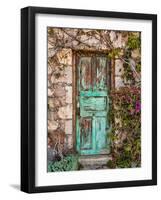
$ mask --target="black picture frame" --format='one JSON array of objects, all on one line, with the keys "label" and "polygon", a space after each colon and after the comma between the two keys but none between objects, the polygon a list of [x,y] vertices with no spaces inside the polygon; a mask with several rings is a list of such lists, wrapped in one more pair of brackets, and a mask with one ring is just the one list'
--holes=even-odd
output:
[{"label": "black picture frame", "polygon": [[[21,8],[21,190],[28,193],[47,192],[53,192],[73,190],[97,189],[106,188],[128,187],[135,186],[140,186],[157,185],[157,15],[151,14],[128,13],[103,11],[89,10],[64,9],[58,8],[31,7]],[[152,20],[152,179],[148,180],[129,181],[113,182],[92,183],[86,184],[65,185],[53,186],[46,186],[36,187],[35,184],[35,119],[35,94],[36,90],[35,85],[35,22],[35,14],[57,14],[64,15],[81,16],[117,18],[129,19],[148,20]]]}]

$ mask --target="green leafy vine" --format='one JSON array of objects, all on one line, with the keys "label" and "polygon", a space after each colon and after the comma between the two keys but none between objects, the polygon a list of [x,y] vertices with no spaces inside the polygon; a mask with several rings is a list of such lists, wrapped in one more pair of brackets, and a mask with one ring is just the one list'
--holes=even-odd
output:
[{"label": "green leafy vine", "polygon": [[140,92],[141,94],[140,88],[132,87],[134,88],[123,88],[116,92],[117,91],[111,91],[111,95],[112,103],[110,107],[110,118],[112,127],[110,135],[111,143],[111,152],[112,158],[113,159],[108,162],[108,167],[111,168],[118,168],[139,167],[141,164],[141,105]]}]

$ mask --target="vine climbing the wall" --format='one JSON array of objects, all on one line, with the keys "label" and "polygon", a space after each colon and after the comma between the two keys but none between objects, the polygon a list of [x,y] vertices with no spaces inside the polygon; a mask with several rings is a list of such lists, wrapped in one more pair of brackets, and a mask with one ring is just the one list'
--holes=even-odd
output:
[{"label": "vine climbing the wall", "polygon": [[131,52],[136,50],[140,52],[141,48],[140,35],[136,36],[137,35],[131,33],[128,38],[127,47],[124,52],[124,65],[123,63],[124,72],[122,75],[124,82],[125,87],[123,87],[118,90],[112,90],[110,93],[111,100],[110,109],[110,115],[109,117],[111,125],[110,140],[111,138],[111,153],[112,159],[107,162],[108,168],[121,168],[136,167],[140,167],[141,163],[141,88],[140,84],[141,84],[140,78],[141,68],[141,63],[140,59],[136,59],[135,62],[131,59]]}]

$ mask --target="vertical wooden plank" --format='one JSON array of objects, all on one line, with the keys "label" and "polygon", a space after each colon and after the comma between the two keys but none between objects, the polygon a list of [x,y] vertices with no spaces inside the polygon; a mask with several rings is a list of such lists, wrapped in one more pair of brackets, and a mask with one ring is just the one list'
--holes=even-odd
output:
[{"label": "vertical wooden plank", "polygon": [[76,149],[80,154],[80,124],[79,126],[80,117],[77,116],[76,121],[76,139],[77,137],[76,145]]},{"label": "vertical wooden plank", "polygon": [[110,91],[111,87],[111,66],[110,68],[111,64],[111,62],[108,58],[107,61],[107,67],[106,65],[107,73],[107,84],[106,82],[107,86],[107,90]]},{"label": "vertical wooden plank", "polygon": [[105,136],[107,136],[106,129],[107,125],[107,121],[106,117],[97,117],[96,120],[96,128],[95,126],[96,130],[96,148],[98,151],[104,148],[106,148],[106,141],[107,137]]},{"label": "vertical wooden plank", "polygon": [[94,89],[97,90],[106,90],[107,88],[107,83],[106,85],[107,79],[107,68],[106,70],[107,64],[107,58],[102,56],[101,57],[97,56],[95,59],[94,75],[95,75],[93,79],[94,85]]},{"label": "vertical wooden plank", "polygon": [[91,88],[92,79],[91,78],[91,57],[82,57],[81,59],[80,57],[79,65],[78,63],[80,78],[80,89],[83,90],[90,90]]},{"label": "vertical wooden plank", "polygon": [[76,53],[75,51],[75,95],[74,93],[75,97],[74,95],[75,103],[75,115],[76,129],[75,127],[76,134],[75,132],[76,139],[75,143],[77,152],[80,153],[80,129],[79,122],[80,116],[78,114],[77,110],[77,106],[79,102],[79,98],[80,86],[80,73],[79,64],[80,56],[77,51]]},{"label": "vertical wooden plank", "polygon": [[92,67],[92,72],[91,70],[92,74],[91,72],[92,80],[92,90],[95,90],[95,86],[96,82],[95,84],[96,70],[95,71],[96,67],[96,58],[94,54],[92,57],[92,63],[91,61]]},{"label": "vertical wooden plank", "polygon": [[80,141],[81,149],[91,149],[92,147],[92,119],[90,118],[81,118],[80,121]]},{"label": "vertical wooden plank", "polygon": [[92,123],[92,140],[93,146],[92,144],[93,149],[93,153],[95,153],[96,147],[96,123],[95,116],[93,116]]}]

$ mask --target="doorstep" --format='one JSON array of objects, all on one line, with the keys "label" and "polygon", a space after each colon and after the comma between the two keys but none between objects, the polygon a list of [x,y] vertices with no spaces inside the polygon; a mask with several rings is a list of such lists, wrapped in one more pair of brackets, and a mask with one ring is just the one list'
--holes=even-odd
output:
[{"label": "doorstep", "polygon": [[84,170],[99,169],[105,169],[109,168],[107,166],[107,162],[112,159],[111,158],[109,155],[83,155],[81,156],[80,156],[78,161],[79,161],[80,166],[80,170]]}]

